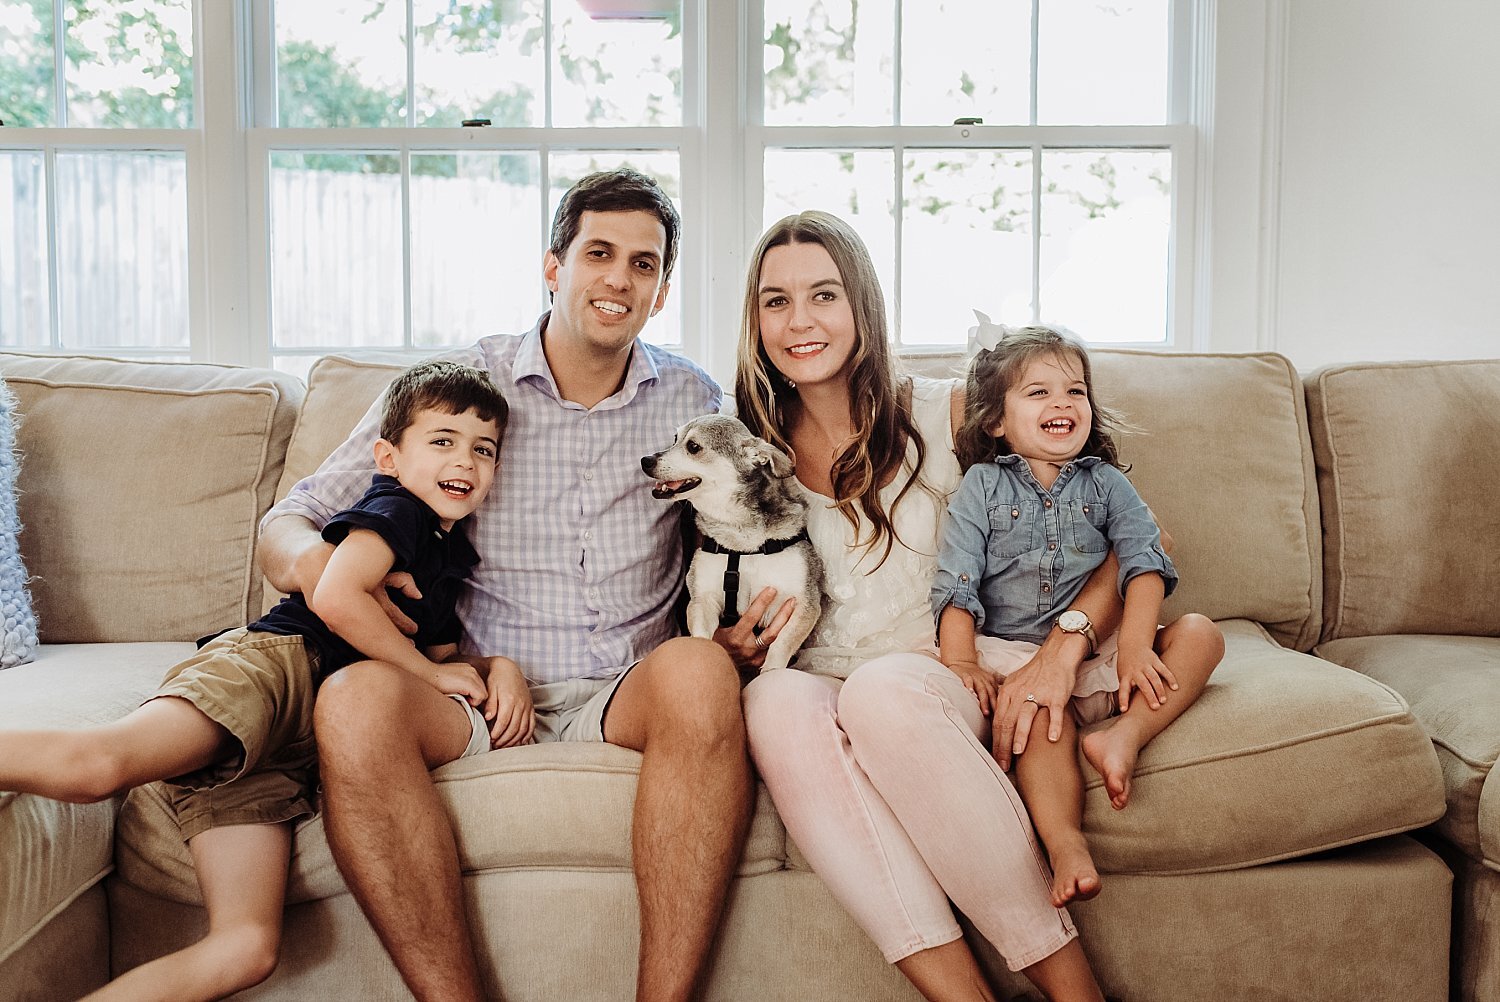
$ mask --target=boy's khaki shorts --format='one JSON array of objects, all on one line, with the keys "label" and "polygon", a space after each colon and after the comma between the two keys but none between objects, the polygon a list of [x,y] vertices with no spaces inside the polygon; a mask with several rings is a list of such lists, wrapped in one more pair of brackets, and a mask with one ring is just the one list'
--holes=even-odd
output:
[{"label": "boy's khaki shorts", "polygon": [[239,745],[239,751],[203,769],[171,779],[165,785],[185,841],[210,828],[242,824],[270,824],[316,813],[317,758],[313,732],[314,664],[301,636],[263,633],[241,628],[217,636],[191,657],[170,669],[154,697],[182,698],[227,730]]}]

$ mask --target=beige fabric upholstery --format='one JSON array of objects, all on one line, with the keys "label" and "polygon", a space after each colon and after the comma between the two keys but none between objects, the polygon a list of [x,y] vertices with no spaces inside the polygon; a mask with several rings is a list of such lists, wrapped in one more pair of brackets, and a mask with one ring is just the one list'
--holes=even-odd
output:
[{"label": "beige fabric upholstery", "polygon": [[23,945],[0,957],[0,998],[10,1002],[49,1002],[77,999],[104,985],[109,979],[110,928],[107,902],[103,884],[95,884],[86,889],[66,907],[61,909]]},{"label": "beige fabric upholstery", "polygon": [[[2,355],[0,370],[17,396],[21,420],[17,443],[25,458],[19,480],[22,547],[43,643],[185,640],[247,622],[259,609],[259,574],[254,562],[255,522],[271,501],[302,392],[297,379],[270,371],[168,363]],[[143,521],[142,514],[161,512],[171,517]]]},{"label": "beige fabric upholstery", "polygon": [[317,361],[309,372],[307,392],[295,432],[292,437],[281,482],[277,490],[277,499],[285,497],[295,483],[313,472],[334,449],[343,442],[403,366],[400,362],[325,356]]},{"label": "beige fabric upholstery", "polygon": [[1183,580],[1163,611],[1167,621],[1190,610],[1216,619],[1249,619],[1262,623],[1279,643],[1298,650],[1308,650],[1318,636],[1321,579],[1316,488],[1300,382],[1291,364],[1280,355],[1172,355],[1105,351],[1094,353],[1096,394],[1102,407],[1111,408],[1136,429],[1120,435],[1121,458],[1132,466],[1130,477],[1176,542],[1172,555]]},{"label": "beige fabric upholstery", "polygon": [[[84,805],[69,804],[28,794],[0,791],[0,867],[8,876],[0,884],[0,963],[21,949],[75,899],[100,881],[111,868],[117,801]],[[0,706],[0,729],[11,730],[104,723],[123,716],[155,688],[167,668],[192,648],[187,644],[145,643],[130,645],[41,646],[34,661],[6,671]]]},{"label": "beige fabric upholstery", "polygon": [[1408,635],[1341,639],[1318,646],[1317,655],[1360,672],[1400,692],[1435,743],[1446,790],[1447,812],[1435,828],[1470,857],[1500,872],[1500,781],[1494,780],[1494,767],[1500,754],[1500,642],[1492,638]]},{"label": "beige fabric upholstery", "polygon": [[[1103,895],[1072,910],[1105,991],[1138,1002],[1291,999],[1441,1001],[1446,995],[1450,874],[1436,856],[1407,838],[1397,836],[1328,856],[1210,874],[1167,876],[1110,875]],[[636,914],[632,877],[625,869],[490,870],[466,875],[465,888],[489,996],[516,1002],[629,999],[635,982]],[[920,1002],[919,996],[878,954],[813,874],[786,871],[741,877],[734,884],[703,998],[709,1002]],[[245,998],[287,1000],[314,998],[404,998],[394,970],[348,894],[289,907],[283,964],[268,982]],[[134,966],[200,934],[203,912],[189,905],[154,897],[114,879],[110,888],[116,920],[113,949],[115,967]],[[1013,998],[1030,987],[981,942],[975,946],[1001,998]]]},{"label": "beige fabric upholstery", "polygon": [[1328,580],[1324,595],[1323,639],[1392,634],[1454,634],[1500,637],[1500,523],[1487,502],[1500,494],[1500,360],[1417,363],[1371,363],[1331,367],[1310,375],[1305,383],[1324,511],[1324,549]]},{"label": "beige fabric upholstery", "polygon": [[1080,759],[1087,780],[1085,830],[1097,862],[1106,872],[1185,873],[1242,867],[1298,856],[1419,827],[1443,814],[1440,770],[1429,741],[1403,701],[1386,687],[1315,658],[1278,647],[1254,624],[1233,621],[1220,624],[1226,636],[1226,657],[1199,701],[1146,748],[1138,764],[1130,804],[1124,812],[1111,810],[1101,778]]}]

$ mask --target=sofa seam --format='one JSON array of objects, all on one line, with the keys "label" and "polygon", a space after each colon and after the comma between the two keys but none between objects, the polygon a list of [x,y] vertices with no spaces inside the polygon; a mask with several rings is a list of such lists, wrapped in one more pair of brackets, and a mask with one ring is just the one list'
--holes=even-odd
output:
[{"label": "sofa seam", "polygon": [[24,936],[0,953],[0,966],[22,949],[38,934],[50,925],[54,919],[90,890],[113,872],[114,868],[113,864],[109,863],[70,895],[62,900],[34,923]]},{"label": "sofa seam", "polygon": [[1471,758],[1459,751],[1447,741],[1435,735],[1428,735],[1435,746],[1447,752],[1464,764],[1476,768],[1486,768],[1492,770],[1500,758],[1494,758],[1487,760]]},{"label": "sofa seam", "polygon": [[[1232,759],[1258,755],[1290,748],[1307,742],[1349,733],[1392,722],[1411,722],[1426,733],[1409,709],[1403,712],[1387,714],[1274,742],[1177,761],[1139,770],[1135,773],[1137,777],[1173,771],[1194,766]],[[1088,784],[1089,790],[1104,781],[1096,779]]]},{"label": "sofa seam", "polygon": [[1425,827],[1442,816],[1440,813],[1437,817],[1418,823],[1389,828],[1315,846],[1233,863],[1176,870],[1118,870],[1102,869],[1105,874],[1148,877],[1179,876],[1188,876],[1249,870],[1276,863],[1301,859],[1321,853],[1401,835]]}]

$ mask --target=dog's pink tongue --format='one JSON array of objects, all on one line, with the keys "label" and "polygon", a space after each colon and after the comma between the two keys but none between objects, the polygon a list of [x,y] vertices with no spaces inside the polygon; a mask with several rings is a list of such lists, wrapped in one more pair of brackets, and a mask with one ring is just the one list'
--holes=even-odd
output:
[{"label": "dog's pink tongue", "polygon": [[679,489],[686,481],[684,480],[678,480],[676,481],[666,481],[660,482],[657,486],[657,490],[669,492]]}]

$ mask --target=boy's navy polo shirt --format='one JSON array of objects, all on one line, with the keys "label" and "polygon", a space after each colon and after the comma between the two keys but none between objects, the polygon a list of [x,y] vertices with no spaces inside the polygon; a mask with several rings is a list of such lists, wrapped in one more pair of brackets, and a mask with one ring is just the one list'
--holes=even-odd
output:
[{"label": "boy's navy polo shirt", "polygon": [[[418,649],[459,642],[461,628],[455,608],[461,589],[479,559],[459,524],[445,533],[436,513],[392,477],[376,474],[369,489],[354,506],[339,513],[322,529],[323,539],[338,546],[353,528],[375,530],[396,555],[390,571],[411,573],[422,598],[412,599],[396,589],[386,589],[393,602],[419,626],[413,641]],[[327,627],[307,605],[302,594],[294,594],[281,601],[261,619],[249,626],[251,630],[284,635],[302,635],[319,658],[314,681],[320,683],[329,673],[366,657]]]}]

